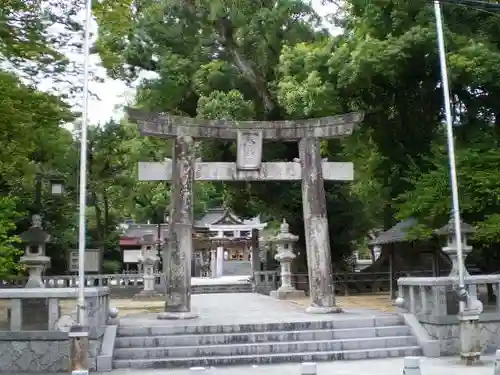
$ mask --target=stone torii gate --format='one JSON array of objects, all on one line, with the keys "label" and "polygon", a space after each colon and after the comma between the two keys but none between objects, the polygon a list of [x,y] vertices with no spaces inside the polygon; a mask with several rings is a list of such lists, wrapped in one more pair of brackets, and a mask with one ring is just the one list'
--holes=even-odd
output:
[{"label": "stone torii gate", "polygon": [[[139,124],[141,135],[174,139],[172,159],[161,163],[139,163],[139,179],[143,181],[172,181],[173,185],[170,218],[168,247],[164,250],[164,270],[168,285],[165,312],[161,317],[167,319],[196,317],[190,306],[192,240],[193,212],[192,189],[194,181],[285,181],[302,180],[303,209],[311,304],[306,311],[312,313],[328,313],[341,311],[335,305],[334,287],[324,185],[324,180],[349,181],[353,179],[353,164],[329,162],[320,158],[320,139],[337,138],[350,135],[364,116],[358,112],[336,116],[305,120],[268,122],[252,121],[203,120],[149,112],[128,108],[129,119]],[[195,159],[194,139],[208,139],[237,140],[237,163],[205,162]],[[262,162],[262,147],[265,140],[299,141],[299,158],[291,162]]]}]

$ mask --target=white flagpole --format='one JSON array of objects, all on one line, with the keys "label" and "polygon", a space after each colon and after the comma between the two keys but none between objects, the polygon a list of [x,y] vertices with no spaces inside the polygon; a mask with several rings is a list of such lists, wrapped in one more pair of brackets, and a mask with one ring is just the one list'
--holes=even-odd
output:
[{"label": "white flagpole", "polygon": [[83,98],[82,119],[80,137],[81,144],[80,147],[80,175],[79,183],[80,187],[79,194],[79,228],[78,251],[78,278],[79,282],[78,295],[78,326],[85,326],[86,322],[85,303],[85,259],[86,237],[86,206],[87,184],[87,139],[88,117],[89,87],[90,43],[91,9],[92,4],[91,0],[85,0],[86,4],[84,38],[84,53]]},{"label": "white flagpole", "polygon": [[[445,47],[443,27],[440,2],[435,0],[434,5],[435,16],[436,20],[437,36],[440,62],[442,87],[444,100],[447,134],[448,153],[451,185],[453,212],[454,226],[456,241],[458,268],[458,292],[460,296],[465,296],[464,266],[461,229],[460,210],[458,192],[458,185],[456,172],[455,155],[451,106]],[[463,313],[464,307],[464,303],[460,302],[460,313]]]}]

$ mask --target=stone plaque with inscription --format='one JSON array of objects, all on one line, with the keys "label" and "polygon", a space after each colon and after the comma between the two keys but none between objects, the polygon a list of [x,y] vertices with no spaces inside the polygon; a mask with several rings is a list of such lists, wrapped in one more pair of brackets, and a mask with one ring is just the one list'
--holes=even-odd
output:
[{"label": "stone plaque with inscription", "polygon": [[260,170],[262,159],[262,151],[263,137],[261,131],[238,131],[237,136],[237,169],[242,170]]}]

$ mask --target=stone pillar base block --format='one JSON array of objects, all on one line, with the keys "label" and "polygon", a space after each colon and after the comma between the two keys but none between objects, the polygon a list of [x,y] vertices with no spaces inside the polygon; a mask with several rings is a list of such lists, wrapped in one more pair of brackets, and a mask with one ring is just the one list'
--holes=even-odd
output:
[{"label": "stone pillar base block", "polygon": [[480,362],[481,353],[461,353],[460,356],[461,359],[465,365],[470,366],[480,363],[481,361]]},{"label": "stone pillar base block", "polygon": [[313,314],[323,314],[338,313],[342,313],[343,311],[341,307],[337,306],[324,306],[326,307],[320,306],[310,306],[305,309],[306,313]]},{"label": "stone pillar base block", "polygon": [[157,298],[164,298],[164,296],[160,293],[154,290],[142,290],[142,291],[134,295],[133,299],[136,300],[149,300]]},{"label": "stone pillar base block", "polygon": [[480,328],[478,327],[479,316],[463,316],[459,318],[460,322],[460,358],[464,361],[466,365],[474,365],[480,360],[481,352]]},{"label": "stone pillar base block", "polygon": [[300,368],[301,372],[299,373],[302,375],[317,375],[317,364],[313,362],[302,362]]},{"label": "stone pillar base block", "polygon": [[293,299],[305,298],[305,292],[301,290],[291,289],[287,289],[283,290],[277,289],[279,290],[272,291],[270,292],[270,296],[274,298],[282,300]]},{"label": "stone pillar base block", "polygon": [[188,320],[198,318],[198,314],[197,313],[193,311],[188,311],[190,312],[164,312],[158,315],[156,319],[163,320]]}]

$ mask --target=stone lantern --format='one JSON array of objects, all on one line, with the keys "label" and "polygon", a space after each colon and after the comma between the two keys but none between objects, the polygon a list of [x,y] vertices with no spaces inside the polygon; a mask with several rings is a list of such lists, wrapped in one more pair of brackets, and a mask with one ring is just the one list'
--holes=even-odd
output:
[{"label": "stone lantern", "polygon": [[50,241],[51,236],[42,229],[42,221],[40,215],[32,215],[32,224],[30,228],[21,234],[22,241],[26,244],[25,249],[25,254],[20,259],[20,263],[24,265],[28,271],[29,274],[29,278],[25,287],[28,288],[44,288],[45,286],[42,278],[42,274],[45,269],[51,262],[50,258],[46,256],[45,249],[46,243]]},{"label": "stone lantern", "polygon": [[277,236],[270,240],[271,243],[276,245],[277,254],[276,254],[275,259],[280,262],[281,272],[281,286],[275,291],[271,291],[270,295],[275,298],[280,299],[293,299],[302,297],[306,297],[304,291],[298,290],[291,284],[291,264],[296,256],[293,251],[294,245],[298,240],[299,238],[289,232],[289,224],[284,220],[280,227],[280,232]]},{"label": "stone lantern", "polygon": [[150,298],[158,295],[155,290],[155,271],[159,262],[159,258],[157,254],[157,250],[155,246],[155,242],[153,233],[147,233],[142,237],[141,244],[141,254],[138,258],[138,262],[140,263],[142,270],[144,283],[142,291],[137,294],[134,298]]},{"label": "stone lantern", "polygon": [[[459,303],[463,303],[463,310],[458,317],[460,324],[460,354],[467,364],[475,363],[480,358],[481,350],[481,334],[478,323],[480,314],[483,312],[483,305],[477,296],[477,285],[466,283],[466,290],[458,290]],[[465,259],[472,249],[467,243],[467,235],[474,232],[475,228],[470,225],[463,222],[460,223],[462,238],[457,239],[455,232],[455,222],[452,217],[447,225],[435,232],[440,235],[447,236],[447,244],[442,250],[449,256],[452,261],[452,269],[448,277],[453,278],[458,278],[460,267],[463,267],[464,277],[471,277],[465,266]],[[458,264],[457,247],[458,241],[462,241],[463,265]],[[452,302],[447,297],[447,304]],[[452,310],[448,307],[448,311]]]},{"label": "stone lantern", "polygon": [[[446,246],[442,248],[443,252],[449,256],[452,262],[452,268],[448,277],[458,277],[459,272],[459,268],[457,252],[457,246],[458,240],[455,234],[455,222],[453,217],[445,226],[436,231],[437,235],[446,236],[447,240]],[[472,250],[472,247],[468,245],[467,240],[468,235],[475,232],[475,228],[467,223],[461,222],[460,225],[462,238],[460,240],[462,245],[463,261],[465,265],[465,260]],[[470,276],[464,264],[462,266],[464,271],[464,276],[466,277]]]}]

